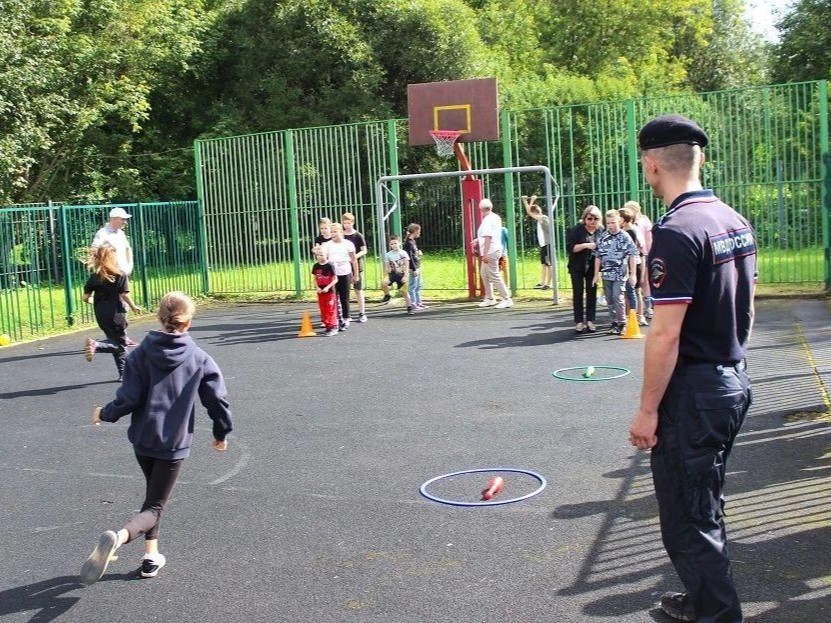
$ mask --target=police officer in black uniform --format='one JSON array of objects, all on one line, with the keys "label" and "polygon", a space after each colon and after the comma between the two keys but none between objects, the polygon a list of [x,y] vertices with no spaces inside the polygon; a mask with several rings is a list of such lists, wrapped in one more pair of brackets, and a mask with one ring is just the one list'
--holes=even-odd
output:
[{"label": "police officer in black uniform", "polygon": [[663,594],[661,609],[675,619],[705,623],[742,623],[743,617],[730,566],[723,514],[723,490],[727,460],[751,402],[750,382],[745,371],[745,359],[754,313],[753,301],[757,259],[755,237],[749,222],[700,184],[700,171],[709,137],[696,123],[677,114],[652,119],[639,132],[642,170],[654,193],[669,209],[653,228],[653,244],[648,261],[648,273],[655,305],[654,316],[645,347],[644,376],[639,409],[630,428],[630,442],[641,449],[651,449],[651,464],[664,546],[683,584],[684,592]]}]

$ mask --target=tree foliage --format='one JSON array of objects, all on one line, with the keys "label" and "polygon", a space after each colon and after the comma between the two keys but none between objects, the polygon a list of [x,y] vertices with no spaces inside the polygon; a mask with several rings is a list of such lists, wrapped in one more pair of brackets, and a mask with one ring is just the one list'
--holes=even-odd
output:
[{"label": "tree foliage", "polygon": [[[745,0],[562,0],[556,3],[505,0],[0,0],[0,203],[47,200],[141,200],[191,198],[195,194],[191,145],[196,138],[404,116],[408,83],[490,76],[499,78],[501,106],[515,108],[624,98],[647,94],[728,87],[764,79],[759,48],[742,19]],[[794,21],[785,31],[795,43],[803,22]],[[799,7],[828,7],[828,0],[800,0]],[[819,58],[820,49],[808,49],[807,42],[794,47]],[[812,66],[791,50],[795,63]]]},{"label": "tree foliage", "polygon": [[776,62],[773,69],[773,76],[777,82],[796,82],[831,78],[831,17],[831,0],[797,0],[786,15],[776,24],[781,36],[780,43],[776,51]]}]

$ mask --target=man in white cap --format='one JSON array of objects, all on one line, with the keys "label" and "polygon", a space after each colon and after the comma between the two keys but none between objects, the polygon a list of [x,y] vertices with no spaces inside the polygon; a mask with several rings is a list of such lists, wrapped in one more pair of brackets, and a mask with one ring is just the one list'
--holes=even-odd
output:
[{"label": "man in white cap", "polygon": [[127,222],[132,216],[122,208],[117,207],[110,210],[107,224],[96,232],[91,246],[94,250],[106,243],[115,248],[118,265],[119,269],[128,277],[133,271],[133,252],[129,241],[124,231]]}]

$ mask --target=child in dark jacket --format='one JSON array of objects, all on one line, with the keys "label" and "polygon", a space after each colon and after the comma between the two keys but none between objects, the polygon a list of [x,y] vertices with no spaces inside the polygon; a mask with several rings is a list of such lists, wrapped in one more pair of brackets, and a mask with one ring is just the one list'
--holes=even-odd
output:
[{"label": "child in dark jacket", "polygon": [[95,248],[88,264],[93,273],[85,284],[83,300],[88,303],[92,300],[96,320],[99,327],[106,336],[106,340],[87,339],[85,351],[87,361],[91,362],[96,352],[112,353],[118,372],[118,381],[122,379],[126,351],[128,344],[126,334],[127,320],[125,302],[136,314],[142,310],[132,302],[129,293],[130,289],[128,278],[118,267],[115,248],[107,243]]},{"label": "child in dark jacket", "polygon": [[154,577],[165,564],[165,558],[158,550],[159,521],[165,505],[170,497],[184,459],[189,456],[192,442],[197,399],[204,406],[213,422],[213,448],[221,452],[227,449],[226,437],[233,429],[224,378],[215,361],[198,347],[187,333],[195,310],[194,302],[182,292],[170,292],[160,302],[158,317],[165,331],[152,330],[126,360],[122,385],[117,391],[115,400],[94,410],[93,423],[115,422],[127,414],[132,414],[128,436],[146,480],[146,496],[140,511],[118,532],[110,530],[103,533],[92,553],[81,568],[81,581],[90,585],[102,577],[112,556],[118,547],[144,535],[145,549],[140,571],[141,577]]}]

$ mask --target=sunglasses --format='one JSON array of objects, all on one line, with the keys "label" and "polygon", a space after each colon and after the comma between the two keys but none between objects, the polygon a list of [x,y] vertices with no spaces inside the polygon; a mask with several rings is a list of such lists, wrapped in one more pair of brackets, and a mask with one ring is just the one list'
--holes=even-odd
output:
[{"label": "sunglasses", "polygon": [[589,216],[591,215],[584,217],[584,220],[599,220],[599,217],[595,216]]}]

